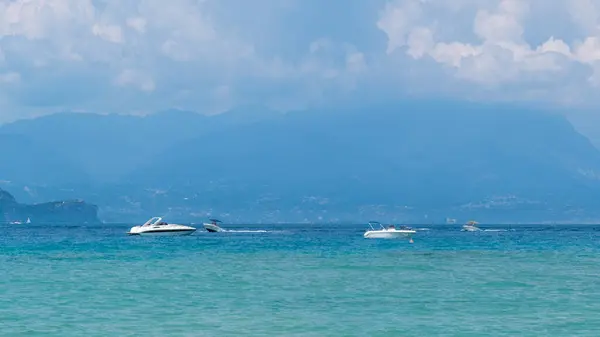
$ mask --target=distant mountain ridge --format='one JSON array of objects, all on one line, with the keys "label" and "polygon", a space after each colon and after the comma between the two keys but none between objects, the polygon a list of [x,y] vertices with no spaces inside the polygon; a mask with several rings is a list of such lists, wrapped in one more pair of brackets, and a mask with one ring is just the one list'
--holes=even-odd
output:
[{"label": "distant mountain ridge", "polygon": [[[52,148],[71,171],[71,181],[55,178],[52,183],[39,183],[51,179],[33,171],[19,178],[19,163],[10,170],[0,167],[0,180],[10,181],[21,197],[33,200],[48,196],[67,197],[76,194],[99,204],[104,217],[143,219],[158,214],[191,220],[213,215],[240,221],[337,221],[378,217],[425,221],[476,214],[493,219],[508,219],[512,216],[551,219],[583,218],[600,216],[595,210],[600,206],[600,152],[562,116],[522,108],[454,102],[405,102],[391,105],[304,111],[282,114],[255,107],[209,117],[189,112],[171,111],[145,117],[109,115],[60,114],[32,120],[26,120],[0,127],[0,141],[16,142],[11,152],[2,154],[2,158],[15,162],[14,157],[25,152],[27,141]],[[27,149],[40,162],[49,159]]]},{"label": "distant mountain ridge", "polygon": [[36,223],[99,223],[98,210],[97,206],[86,203],[80,200],[72,200],[48,202],[30,205],[20,203],[7,191],[0,189],[0,222],[25,222],[27,218]]},{"label": "distant mountain ridge", "polygon": [[[0,126],[0,136],[23,136],[30,142],[50,148],[62,161],[75,163],[80,173],[69,182],[80,183],[94,181],[116,181],[124,175],[148,161],[154,162],[161,159],[154,157],[175,144],[230,125],[241,125],[265,118],[270,118],[270,113],[265,116],[257,112],[257,107],[250,107],[248,113],[258,115],[252,118],[244,118],[244,113],[237,110],[227,114],[227,119],[219,115],[211,117],[192,112],[179,110],[164,111],[145,116],[120,115],[112,114],[103,115],[87,113],[59,113],[29,120],[23,120]],[[14,153],[6,157],[15,157]]]}]

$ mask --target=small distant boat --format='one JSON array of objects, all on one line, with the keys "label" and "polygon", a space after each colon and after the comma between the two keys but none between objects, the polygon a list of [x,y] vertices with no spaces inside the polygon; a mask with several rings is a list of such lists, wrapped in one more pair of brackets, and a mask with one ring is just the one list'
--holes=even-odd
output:
[{"label": "small distant boat", "polygon": [[475,221],[469,221],[469,222],[462,226],[462,231],[467,231],[471,232],[480,231],[482,230],[478,227],[477,228],[478,223]]},{"label": "small distant boat", "polygon": [[165,223],[161,217],[153,217],[141,226],[136,226],[132,227],[128,233],[130,235],[144,235],[165,236],[184,235],[188,235],[193,233],[196,229],[196,228],[188,226],[176,224],[170,224],[166,222]]},{"label": "small distant boat", "polygon": [[[9,224],[14,225],[19,225],[24,224],[24,222],[22,221],[19,220],[15,221],[9,222]],[[30,224],[31,222],[30,218],[28,217],[25,223],[27,223],[25,224]]]},{"label": "small distant boat", "polygon": [[[368,222],[370,229],[364,233],[364,238],[371,238],[392,239],[396,238],[409,237],[416,233],[415,229],[405,226],[401,226],[398,230],[394,225],[390,225],[386,228],[378,222],[374,221]],[[381,228],[376,229],[377,225]]]},{"label": "small distant boat", "polygon": [[219,220],[215,219],[209,219],[210,223],[203,223],[204,228],[209,232],[223,232],[226,231],[217,224],[223,223]]}]

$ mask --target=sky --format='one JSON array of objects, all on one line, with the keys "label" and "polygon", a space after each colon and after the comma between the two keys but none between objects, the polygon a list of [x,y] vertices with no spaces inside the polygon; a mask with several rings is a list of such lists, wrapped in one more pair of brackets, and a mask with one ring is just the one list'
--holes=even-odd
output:
[{"label": "sky", "polygon": [[144,113],[176,108],[211,114],[246,105],[259,104],[282,110],[291,110],[330,104],[388,100],[406,96],[431,98],[446,97],[461,99],[514,101],[578,109],[594,109],[599,105],[600,75],[600,0],[189,0],[0,0],[0,123],[57,111]]}]

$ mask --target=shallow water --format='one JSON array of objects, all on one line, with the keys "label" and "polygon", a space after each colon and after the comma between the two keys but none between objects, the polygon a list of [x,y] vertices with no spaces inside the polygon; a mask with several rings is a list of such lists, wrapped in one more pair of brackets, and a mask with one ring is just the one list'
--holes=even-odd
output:
[{"label": "shallow water", "polygon": [[0,226],[4,234],[0,239],[0,335],[15,336],[388,336],[598,336],[600,331],[600,282],[600,226],[520,226],[493,231],[470,233],[460,232],[459,227],[433,226],[418,232],[412,245],[406,240],[363,240],[364,226],[237,226],[240,232],[216,233],[199,232],[187,237],[132,237],[124,235],[129,225],[61,226]]}]

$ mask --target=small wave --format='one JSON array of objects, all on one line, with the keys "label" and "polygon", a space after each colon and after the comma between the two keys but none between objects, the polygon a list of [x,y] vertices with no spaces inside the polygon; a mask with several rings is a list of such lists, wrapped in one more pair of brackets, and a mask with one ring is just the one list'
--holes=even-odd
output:
[{"label": "small wave", "polygon": [[509,230],[504,229],[486,229],[483,231],[488,232],[505,232]]},{"label": "small wave", "polygon": [[265,233],[272,232],[274,231],[262,230],[226,230],[223,232],[238,233]]},{"label": "small wave", "polygon": [[429,228],[416,228],[417,231],[428,231],[432,229]]}]

